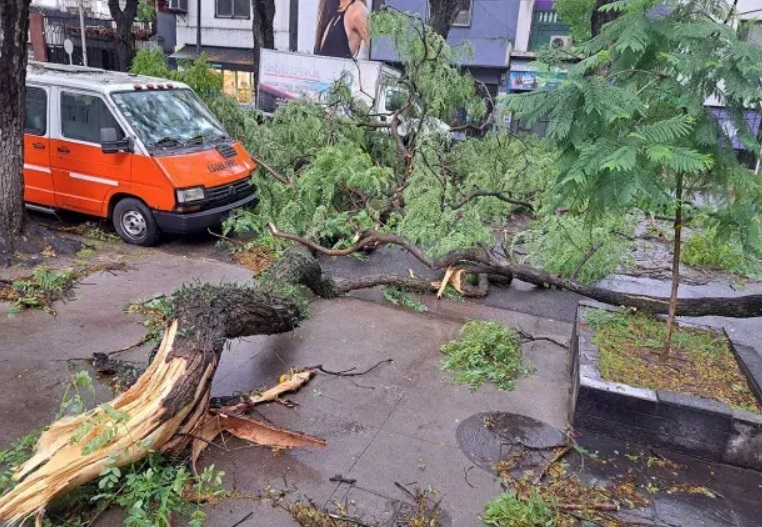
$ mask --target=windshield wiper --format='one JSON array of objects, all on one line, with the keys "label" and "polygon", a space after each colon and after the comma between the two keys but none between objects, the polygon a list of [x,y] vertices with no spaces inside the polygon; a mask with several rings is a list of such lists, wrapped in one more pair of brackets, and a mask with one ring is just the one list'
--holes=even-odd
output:
[{"label": "windshield wiper", "polygon": [[207,141],[211,143],[217,142],[221,140],[225,140],[227,136],[223,135],[212,135],[200,134],[191,138],[185,142],[186,145],[191,144],[202,144]]},{"label": "windshield wiper", "polygon": [[179,146],[182,144],[177,139],[170,137],[164,137],[154,142],[152,146],[165,147]]}]

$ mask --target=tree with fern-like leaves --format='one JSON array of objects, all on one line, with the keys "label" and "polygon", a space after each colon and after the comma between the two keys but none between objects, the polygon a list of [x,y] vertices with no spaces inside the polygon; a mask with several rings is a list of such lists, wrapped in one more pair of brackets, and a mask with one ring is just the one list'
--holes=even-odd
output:
[{"label": "tree with fern-like leaves", "polygon": [[[747,250],[758,252],[762,247],[762,179],[736,158],[733,141],[759,158],[760,144],[746,119],[748,112],[762,109],[762,50],[739,38],[744,33],[733,7],[723,0],[621,0],[601,8],[618,14],[594,37],[574,50],[585,58],[570,68],[566,80],[555,89],[512,96],[506,102],[516,118],[528,125],[549,117],[548,136],[560,149],[556,187],[560,204],[583,214],[592,222],[607,212],[637,208],[647,212],[668,211],[673,218],[674,235],[671,294],[665,352],[669,352],[677,302],[682,231],[687,203],[699,199],[712,209],[710,219],[720,236],[737,236]],[[551,51],[545,59],[549,66],[558,66]],[[724,108],[721,113],[708,104],[709,100]]]}]

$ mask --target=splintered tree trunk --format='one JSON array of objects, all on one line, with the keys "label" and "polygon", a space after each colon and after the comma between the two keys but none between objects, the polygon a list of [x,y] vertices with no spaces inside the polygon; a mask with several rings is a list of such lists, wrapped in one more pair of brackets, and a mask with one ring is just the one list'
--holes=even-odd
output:
[{"label": "splintered tree trunk", "polygon": [[[98,477],[106,466],[124,466],[142,458],[151,451],[176,452],[186,447],[197,433],[207,437],[210,423],[208,410],[211,382],[227,339],[251,335],[284,333],[292,330],[304,316],[298,307],[290,301],[248,288],[202,285],[183,289],[176,294],[175,319],[165,334],[159,352],[148,368],[133,386],[111,402],[82,415],[57,421],[41,436],[34,456],[17,470],[15,478],[18,482],[15,488],[0,498],[0,521],[19,522],[44,510],[51,501],[71,490]],[[246,428],[251,422],[242,416],[231,415],[228,427]],[[259,432],[260,436],[274,437],[281,430],[270,428]],[[297,443],[273,446],[303,446]],[[216,427],[217,434],[224,426]],[[212,416],[221,421],[223,416]]]},{"label": "splintered tree trunk", "polygon": [[11,251],[24,226],[25,216],[23,200],[23,138],[25,118],[25,86],[27,59],[27,39],[29,20],[29,0],[3,0],[0,4],[0,73],[0,161],[0,232],[0,256],[7,251]]},{"label": "splintered tree trunk", "polygon": [[446,39],[460,9],[461,4],[461,0],[429,0],[429,14],[428,25],[439,35]]}]

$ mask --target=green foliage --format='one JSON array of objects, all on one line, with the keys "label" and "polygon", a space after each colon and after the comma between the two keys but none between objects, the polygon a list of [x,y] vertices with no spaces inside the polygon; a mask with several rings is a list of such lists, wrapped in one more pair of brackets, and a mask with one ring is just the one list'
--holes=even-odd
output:
[{"label": "green foliage", "polygon": [[[147,458],[125,468],[110,467],[101,472],[96,494],[89,499],[94,503],[107,505],[113,502],[123,508],[127,515],[124,525],[128,527],[171,527],[173,514],[181,514],[188,517],[189,525],[193,527],[202,527],[207,518],[202,508],[203,502],[223,495],[222,484],[223,472],[215,471],[213,466],[208,467],[197,477],[193,477],[187,468],[173,463],[168,459],[157,454],[150,454]],[[190,503],[190,497],[196,503]]]},{"label": "green foliage", "polygon": [[490,527],[555,527],[559,519],[559,514],[553,503],[547,503],[538,492],[533,491],[528,500],[522,500],[512,493],[507,492],[487,503],[485,507],[485,512],[482,520],[484,524]]},{"label": "green foliage", "polygon": [[145,23],[149,23],[154,21],[156,17],[156,10],[152,2],[148,0],[140,0],[138,6],[136,18],[137,21]]},{"label": "green foliage", "polygon": [[95,393],[91,377],[87,371],[80,371],[72,375],[70,373],[70,381],[67,385],[58,411],[56,415],[57,419],[67,416],[73,416],[81,414],[85,411],[85,406],[83,392],[87,391],[93,394]]},{"label": "green foliage", "polygon": [[16,469],[31,457],[33,453],[41,432],[40,430],[35,430],[22,437],[7,448],[0,450],[0,495],[1,495],[12,489],[16,483],[12,477]]},{"label": "green foliage", "polygon": [[591,38],[591,19],[595,5],[595,0],[558,0],[555,5],[559,18],[568,24],[571,30],[572,36],[576,42],[583,42]]},{"label": "green foliage", "polygon": [[608,5],[620,15],[598,35],[575,50],[586,58],[570,68],[568,78],[556,89],[508,97],[507,106],[528,126],[547,116],[550,120],[548,134],[561,150],[556,188],[559,202],[593,217],[635,206],[660,206],[673,200],[677,180],[682,179],[687,201],[698,195],[709,196],[720,205],[716,220],[724,231],[743,233],[745,248],[762,246],[762,181],[737,161],[724,128],[705,101],[714,95],[721,99],[742,143],[756,156],[761,147],[744,120],[744,111],[762,103],[759,79],[762,72],[762,50],[738,39],[732,13],[727,24],[723,24],[730,6],[722,0],[700,0],[689,2],[650,0],[625,0]]},{"label": "green foliage", "polygon": [[614,272],[620,264],[631,264],[631,257],[626,253],[635,246],[632,240],[636,223],[635,218],[610,214],[593,223],[576,214],[569,213],[562,215],[548,214],[530,224],[530,229],[519,235],[526,241],[526,263],[543,268],[549,272],[574,279],[582,283],[595,282]]},{"label": "green foliage", "polygon": [[460,330],[461,340],[452,341],[442,346],[441,350],[445,355],[441,367],[451,373],[455,382],[468,384],[472,391],[477,389],[486,382],[493,382],[499,389],[512,390],[518,378],[531,372],[531,368],[526,363],[520,350],[521,340],[518,333],[495,322],[469,321]]},{"label": "green foliage", "polygon": [[383,9],[371,15],[371,31],[373,38],[385,39],[393,44],[398,58],[409,79],[408,87],[415,86],[416,101],[427,114],[449,122],[456,110],[465,110],[468,115],[477,119],[486,112],[485,100],[476,97],[476,85],[471,75],[465,72],[457,65],[473,53],[469,47],[455,48],[447,45],[443,38],[424,24],[420,18],[394,10]]},{"label": "green foliage", "polygon": [[13,281],[11,286],[12,290],[11,303],[7,316],[12,316],[25,309],[34,308],[46,311],[53,312],[51,303],[60,298],[68,291],[78,278],[77,272],[71,271],[57,271],[43,266],[35,269],[31,277],[27,279]]},{"label": "green foliage", "polygon": [[411,309],[420,312],[428,311],[428,307],[424,304],[418,301],[412,296],[410,291],[402,287],[390,286],[385,286],[382,290],[382,294],[384,299],[391,304]]},{"label": "green foliage", "polygon": [[759,260],[745,252],[739,240],[724,238],[718,235],[716,229],[710,228],[709,229],[692,233],[687,237],[682,249],[682,260],[688,265],[695,267],[707,267],[711,269],[725,270],[731,273],[753,278],[762,276],[762,265]]},{"label": "green foliage", "polygon": [[223,97],[222,93],[222,78],[221,74],[209,67],[208,58],[204,52],[196,61],[181,61],[178,70],[170,70],[167,63],[167,59],[162,49],[157,47],[149,50],[141,50],[135,56],[130,68],[131,73],[163,78],[185,83],[189,85],[206,103]]}]

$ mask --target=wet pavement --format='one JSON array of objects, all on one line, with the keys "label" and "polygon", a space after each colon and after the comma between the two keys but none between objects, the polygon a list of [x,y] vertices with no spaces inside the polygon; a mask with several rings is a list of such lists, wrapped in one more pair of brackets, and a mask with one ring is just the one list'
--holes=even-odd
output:
[{"label": "wet pavement", "polygon": [[[284,490],[287,502],[310,499],[318,506],[343,510],[367,523],[393,526],[411,505],[410,495],[398,487],[431,489],[443,509],[442,525],[477,527],[485,503],[501,493],[500,481],[490,469],[492,459],[475,452],[490,441],[479,427],[485,413],[508,412],[535,419],[556,431],[552,444],[566,427],[569,398],[568,350],[546,341],[529,342],[522,347],[536,372],[518,382],[515,391],[504,392],[487,385],[474,392],[452,383],[447,373],[441,371],[439,346],[455,338],[466,318],[493,320],[562,342],[569,339],[577,295],[540,290],[518,282],[508,288],[493,288],[489,297],[479,302],[459,302],[421,298],[431,309],[423,314],[378,303],[379,291],[362,292],[347,298],[312,302],[309,319],[293,333],[237,340],[225,352],[213,384],[213,396],[273,386],[288,368],[321,365],[328,370],[365,369],[383,360],[392,359],[364,376],[343,377],[320,374],[288,399],[297,403],[295,409],[273,403],[256,408],[259,418],[326,439],[326,448],[275,452],[231,440],[223,448],[207,448],[200,462],[226,471],[225,486],[249,497],[225,500],[208,508],[210,526],[230,526],[254,512],[241,526],[275,527],[297,525],[281,507],[252,495]],[[0,445],[52,421],[66,383],[66,360],[124,347],[138,341],[145,332],[140,317],[122,313],[127,303],[165,293],[194,280],[244,282],[251,276],[246,270],[205,257],[197,250],[189,258],[172,243],[168,251],[155,250],[124,273],[91,275],[76,292],[76,300],[57,306],[58,317],[29,310],[12,319],[0,318],[2,381]],[[653,507],[638,517],[642,524],[692,527],[722,525],[745,527],[762,524],[762,478],[760,474],[679,457],[680,478],[695,479],[715,491],[716,498],[686,493],[656,495]],[[618,444],[604,438],[578,438],[589,451],[609,452],[619,460],[605,468],[618,467],[620,462],[643,465],[647,457],[641,446]],[[362,273],[421,270],[403,254],[381,252],[363,264]],[[333,274],[347,277],[360,272],[351,259],[328,263]],[[758,320],[736,326],[747,343],[759,338],[753,329]],[[143,347],[122,357],[145,363],[149,349]],[[99,521],[100,526],[121,525],[119,514],[109,514]],[[586,465],[586,478],[604,480],[608,477]],[[642,482],[647,485],[654,467],[641,466]],[[629,459],[613,452],[634,452]]]}]

